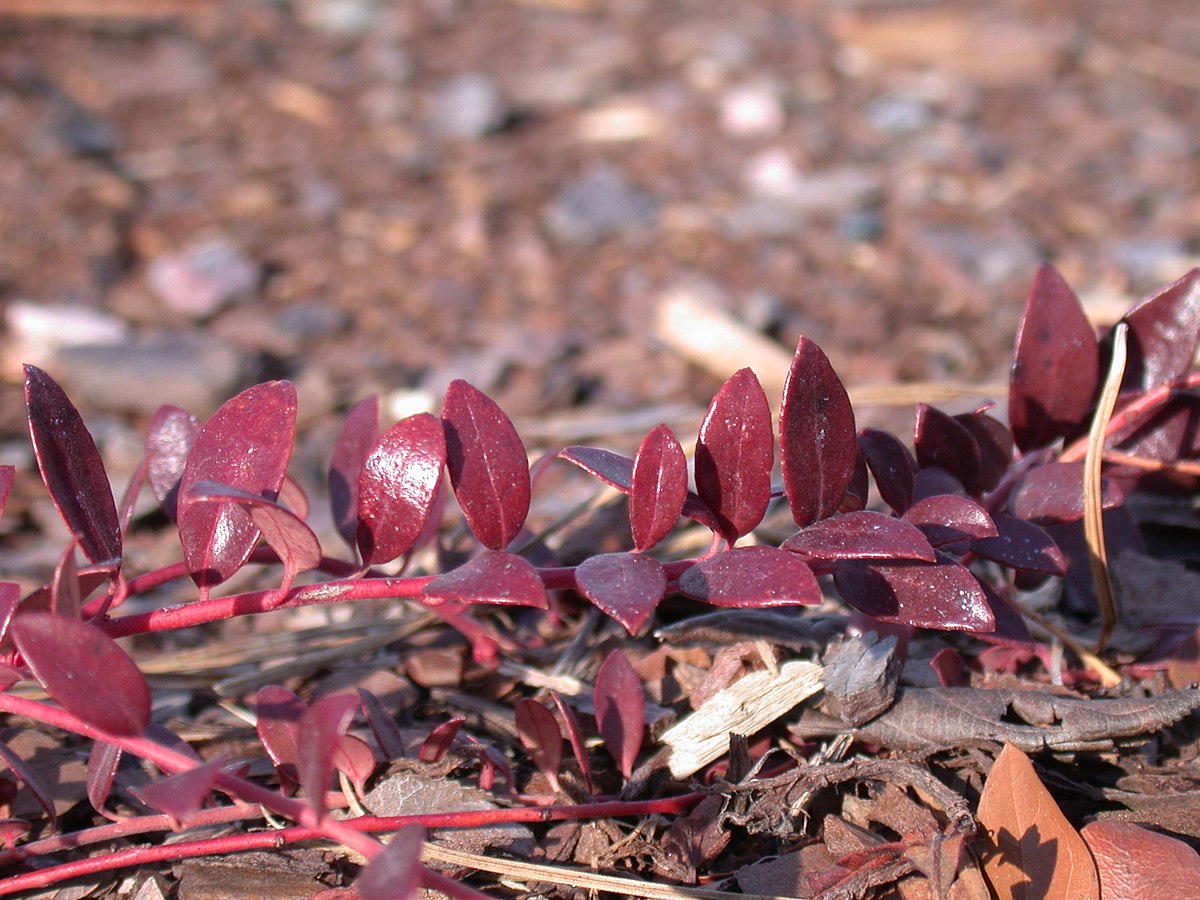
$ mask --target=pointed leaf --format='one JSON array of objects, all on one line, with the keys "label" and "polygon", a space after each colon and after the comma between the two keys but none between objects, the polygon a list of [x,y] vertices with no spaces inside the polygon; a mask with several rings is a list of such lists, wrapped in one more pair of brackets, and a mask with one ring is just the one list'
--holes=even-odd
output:
[{"label": "pointed leaf", "polygon": [[118,736],[139,736],[145,731],[150,718],[150,693],[144,678],[134,662],[113,640],[91,624],[43,612],[22,612],[13,619],[10,629],[14,642],[30,668],[49,694],[68,711],[99,730]]},{"label": "pointed leaf", "polygon": [[679,577],[679,589],[690,597],[718,606],[753,608],[792,605],[814,605],[821,602],[822,593],[815,576],[809,566],[793,553],[765,546],[751,546],[727,551],[690,567]]},{"label": "pointed leaf", "polygon": [[1126,373],[1122,386],[1123,390],[1137,389],[1146,390],[1171,381],[1187,372],[1191,368],[1200,344],[1200,269],[1193,269],[1183,277],[1140,303],[1122,318],[1129,328]]},{"label": "pointed leaf", "polygon": [[50,587],[50,611],[62,616],[73,619],[79,619],[83,597],[79,574],[75,557],[76,540],[71,540],[60,558],[53,575]]},{"label": "pointed leaf", "polygon": [[223,756],[184,771],[161,778],[133,791],[134,795],[145,804],[171,818],[177,827],[187,825],[202,809],[228,762]]},{"label": "pointed leaf", "polygon": [[356,694],[342,693],[325,696],[313,702],[301,717],[297,732],[303,739],[298,743],[296,764],[300,783],[307,796],[309,806],[319,818],[324,818],[326,811],[326,794],[334,767],[334,758],[342,737],[345,733],[358,707],[358,698]]},{"label": "pointed leaf", "polygon": [[950,544],[957,544],[974,539],[993,537],[999,533],[992,518],[982,506],[970,499],[953,495],[936,495],[919,501],[906,511],[902,518],[920,529],[932,546],[939,547]]},{"label": "pointed leaf", "polygon": [[368,725],[387,762],[405,757],[405,744],[403,736],[395,720],[376,695],[363,688],[359,688],[359,695],[362,702],[362,709]]},{"label": "pointed leaf", "polygon": [[637,633],[651,616],[666,592],[667,578],[661,563],[651,557],[629,553],[609,553],[590,557],[576,568],[576,580],[580,591],[597,607],[624,626],[631,635]]},{"label": "pointed leaf", "polygon": [[95,811],[109,818],[117,818],[105,810],[105,804],[110,794],[123,751],[115,745],[102,741],[94,741],[88,759],[86,785],[88,798]]},{"label": "pointed leaf", "polygon": [[558,452],[557,457],[568,461],[591,474],[606,484],[628,494],[632,486],[634,460],[606,449],[581,446],[570,446]]},{"label": "pointed leaf", "polygon": [[511,421],[490,397],[462,380],[455,380],[448,387],[441,415],[445,426],[448,471],[454,491],[471,531],[482,544],[493,550],[502,550],[512,541],[524,524],[530,506],[531,488],[526,450]]},{"label": "pointed leaf", "polygon": [[998,536],[974,540],[970,546],[971,551],[981,557],[1020,571],[1040,573],[1061,577],[1066,574],[1066,562],[1062,551],[1053,539],[1045,530],[1031,522],[999,512],[994,518]]},{"label": "pointed leaf", "polygon": [[275,767],[283,791],[288,794],[299,785],[299,774],[297,769],[298,749],[298,731],[301,719],[307,707],[303,700],[291,691],[280,686],[268,685],[261,688],[256,695],[255,708],[257,721],[256,726],[258,737]]},{"label": "pointed leaf", "polygon": [[859,511],[835,515],[812,524],[786,540],[780,547],[784,550],[798,554],[809,562],[826,563],[848,559],[906,559],[934,561],[935,554],[927,539],[917,527],[903,520],[872,511]]},{"label": "pointed leaf", "polygon": [[186,564],[193,579],[203,592],[227,579],[246,562],[261,533],[247,512],[237,506],[189,499],[192,490],[200,481],[211,481],[273,499],[277,497],[292,450],[296,423],[296,392],[291,382],[277,381],[250,387],[220,407],[197,436],[181,478],[179,490],[178,528]]},{"label": "pointed leaf", "polygon": [[39,368],[27,364],[25,368],[25,394],[28,426],[41,476],[59,513],[69,529],[79,540],[84,553],[94,563],[120,559],[122,544],[119,521],[110,483],[98,450],[79,413],[58,384]]},{"label": "pointed leaf", "polygon": [[953,416],[954,420],[965,428],[975,441],[980,451],[980,463],[977,480],[977,488],[982,492],[994,490],[1008,470],[1013,460],[1014,443],[1012,435],[1007,426],[992,416],[982,411]]},{"label": "pointed leaf", "polygon": [[22,758],[4,743],[0,741],[0,759],[10,770],[17,779],[25,785],[46,814],[52,833],[58,831],[58,822],[53,800],[53,795],[46,787],[38,776],[25,762]]},{"label": "pointed leaf", "polygon": [[436,763],[443,758],[451,747],[465,719],[461,716],[453,718],[435,727],[419,748],[418,757],[422,763]]},{"label": "pointed leaf", "polygon": [[747,367],[733,375],[713,398],[700,430],[695,453],[695,478],[698,495],[715,514],[722,533],[731,543],[757,526],[765,514],[771,495],[771,472],[774,456],[774,439],[769,402],[755,374]]},{"label": "pointed leaf", "polygon": [[1200,883],[1200,853],[1182,841],[1129,822],[1102,820],[1091,822],[1083,827],[1080,833],[1097,865],[1101,896],[1106,900],[1138,900],[1157,897],[1186,897],[1192,895]]},{"label": "pointed leaf", "polygon": [[436,578],[425,586],[423,594],[427,603],[436,603],[450,600],[463,602],[531,606],[544,609],[548,607],[548,597],[537,570],[525,559],[516,555],[497,551],[487,551],[459,568]]},{"label": "pointed leaf", "polygon": [[1061,812],[1053,798],[1041,783],[1028,756],[1007,742],[988,774],[980,799],[977,818],[981,827],[980,839],[977,843],[985,875],[998,896],[1022,900],[1056,897],[1067,898],[1098,898],[1100,894],[1096,869],[1086,845]]},{"label": "pointed leaf", "polygon": [[906,511],[913,501],[913,489],[914,474],[917,467],[915,459],[901,441],[889,432],[880,429],[867,427],[858,434],[858,446],[874,478],[880,496],[888,506],[898,513]]},{"label": "pointed leaf", "polygon": [[645,701],[642,683],[629,661],[620,650],[611,651],[601,666],[594,685],[594,703],[597,725],[606,747],[624,777],[629,778],[643,742]]},{"label": "pointed leaf", "polygon": [[15,467],[11,465],[0,465],[0,517],[2,517],[10,491],[15,479]]},{"label": "pointed leaf", "polygon": [[982,587],[968,569],[948,557],[941,556],[936,564],[915,562],[877,563],[850,561],[839,563],[834,572],[834,582],[839,593],[849,604],[867,615],[884,622],[894,622],[925,628],[979,632],[991,632],[995,626],[995,618]]},{"label": "pointed leaf", "polygon": [[563,736],[554,715],[540,703],[529,698],[522,698],[515,706],[515,724],[520,741],[537,767],[545,776],[554,792],[559,792],[559,773],[561,765]]},{"label": "pointed leaf", "polygon": [[808,338],[801,337],[785,382],[780,420],[780,456],[786,494],[796,524],[802,528],[837,511],[853,475],[857,452],[854,416],[846,390],[822,350]]},{"label": "pointed leaf", "polygon": [[978,638],[990,644],[1006,647],[1031,650],[1035,650],[1035,643],[1029,631],[1023,615],[1004,597],[986,584],[981,582],[980,584],[995,619],[995,627],[991,632],[977,633]]},{"label": "pointed leaf", "polygon": [[551,691],[550,696],[558,709],[567,733],[568,739],[580,770],[585,790],[589,793],[593,793],[593,784],[591,774],[590,760],[579,721],[573,710],[569,707],[558,693]]},{"label": "pointed leaf", "polygon": [[163,405],[156,411],[150,423],[145,441],[147,479],[155,496],[166,514],[173,522],[176,518],[178,486],[189,455],[200,429],[198,421],[194,416],[175,406]]},{"label": "pointed leaf", "polygon": [[353,890],[358,900],[415,900],[423,894],[421,888],[424,869],[421,858],[425,837],[425,829],[420,826],[408,826],[397,830],[384,849],[375,855],[354,881]]},{"label": "pointed leaf", "polygon": [[662,540],[673,528],[681,513],[687,492],[687,462],[682,448],[668,426],[662,423],[650,431],[642,441],[636,454],[632,476],[629,509],[630,521],[635,545],[639,551],[647,550]]},{"label": "pointed leaf", "polygon": [[[1083,464],[1079,462],[1054,462],[1032,469],[1024,478],[1011,499],[1011,509],[1016,516],[1042,524],[1053,524],[1076,521],[1082,518],[1084,510],[1083,487]],[[1116,485],[1105,478],[1102,482],[1101,506],[1106,509],[1118,506],[1123,502],[1123,494]]]},{"label": "pointed leaf", "polygon": [[335,768],[347,777],[360,797],[365,793],[367,782],[374,773],[377,763],[374,752],[366,742],[352,734],[344,734],[336,747],[333,760]]},{"label": "pointed leaf", "polygon": [[379,395],[372,395],[356,403],[347,414],[332,453],[328,477],[329,495],[334,521],[339,533],[352,550],[357,549],[359,521],[359,495],[360,475],[365,459],[377,440],[379,423]]},{"label": "pointed leaf", "polygon": [[949,472],[972,493],[977,493],[979,489],[981,461],[981,452],[979,446],[969,431],[955,419],[936,408],[919,402],[916,413],[914,442],[919,468],[937,467]]},{"label": "pointed leaf", "polygon": [[1088,417],[1100,378],[1099,350],[1096,335],[1076,295],[1056,269],[1047,264],[1041,267],[1030,290],[1016,340],[1009,388],[1009,418],[1017,446],[1024,452],[1046,446],[1060,437],[1079,429]]},{"label": "pointed leaf", "polygon": [[445,437],[441,421],[430,413],[419,413],[397,423],[380,437],[363,461],[358,481],[358,546],[367,565],[374,565],[388,562],[411,550],[425,526],[433,506],[447,456]]}]

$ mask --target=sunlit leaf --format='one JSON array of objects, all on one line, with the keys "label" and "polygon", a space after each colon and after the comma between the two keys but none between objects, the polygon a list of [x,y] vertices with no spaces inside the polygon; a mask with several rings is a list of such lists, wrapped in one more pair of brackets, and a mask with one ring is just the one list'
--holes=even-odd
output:
[{"label": "sunlit leaf", "polygon": [[371,395],[354,405],[347,414],[332,452],[328,477],[329,498],[334,521],[340,535],[352,550],[357,549],[359,521],[359,492],[360,474],[364,461],[377,440],[379,423],[379,395]]},{"label": "sunlit leaf", "polygon": [[1128,822],[1100,820],[1087,823],[1080,832],[1097,866],[1101,897],[1105,900],[1142,900],[1146,898],[1180,898],[1192,895],[1200,883],[1200,853],[1179,839]]},{"label": "sunlit leaf", "polygon": [[341,741],[358,707],[357,694],[341,693],[326,696],[314,701],[302,715],[297,730],[298,740],[296,766],[300,784],[307,796],[309,806],[319,818],[323,818],[326,811],[326,794],[334,767],[334,758]]},{"label": "sunlit leaf", "polygon": [[659,425],[649,432],[639,446],[634,462],[630,492],[629,515],[635,546],[644,551],[659,543],[673,528],[681,513],[687,493],[687,462],[682,447],[667,425]]},{"label": "sunlit leaf", "polygon": [[995,618],[981,585],[968,569],[948,557],[940,556],[937,563],[843,561],[834,570],[834,582],[839,594],[852,606],[874,619],[926,628],[980,632],[989,632],[995,628]]},{"label": "sunlit leaf", "polygon": [[418,758],[425,763],[434,763],[442,759],[450,749],[465,719],[464,717],[454,717],[434,728],[430,734],[423,742],[418,752]]},{"label": "sunlit leaf", "polygon": [[987,510],[973,500],[955,495],[938,495],[920,500],[907,510],[902,518],[920,529],[931,545],[937,547],[958,544],[975,539],[993,537],[998,534],[997,527]]},{"label": "sunlit leaf", "polygon": [[167,815],[179,826],[186,826],[201,810],[228,762],[226,758],[220,757],[209,762],[184,771],[161,778],[141,787],[133,789],[135,796],[148,806]]},{"label": "sunlit leaf", "polygon": [[515,724],[520,741],[537,767],[545,776],[553,792],[559,792],[559,771],[561,766],[563,736],[554,715],[540,703],[529,698],[519,699],[514,708]]},{"label": "sunlit leaf", "polygon": [[814,523],[786,540],[780,547],[810,562],[827,563],[848,559],[909,559],[931,561],[935,558],[934,551],[926,538],[917,527],[903,520],[872,511],[858,511],[835,515]]},{"label": "sunlit leaf", "polygon": [[764,546],[733,548],[690,567],[679,577],[679,590],[694,598],[718,606],[752,608],[804,604],[813,605],[821,602],[822,594],[815,575],[806,563],[796,555],[783,550]]},{"label": "sunlit leaf", "polygon": [[367,782],[373,774],[377,764],[374,752],[366,742],[351,734],[344,734],[336,747],[333,759],[334,767],[348,778],[360,798],[365,792]]},{"label": "sunlit leaf", "polygon": [[175,520],[177,513],[177,492],[187,459],[201,427],[194,416],[175,406],[163,405],[157,410],[151,420],[145,440],[147,479],[155,496],[169,519]]},{"label": "sunlit leaf", "polygon": [[297,767],[298,749],[298,731],[301,719],[307,707],[303,700],[291,691],[275,684],[261,687],[256,696],[255,705],[257,734],[275,767],[283,791],[288,794],[300,784]]},{"label": "sunlit leaf", "polygon": [[480,603],[531,606],[545,609],[548,605],[548,598],[541,579],[533,565],[522,557],[499,551],[487,551],[458,568],[436,578],[425,586],[423,593],[427,603],[436,603],[450,600],[468,603]]},{"label": "sunlit leaf", "polygon": [[630,634],[636,634],[648,620],[666,592],[667,578],[661,563],[649,556],[629,553],[608,553],[590,557],[576,568],[576,580],[580,591],[597,607],[624,626]]},{"label": "sunlit leaf", "polygon": [[105,810],[105,804],[110,794],[123,751],[115,745],[102,741],[94,741],[88,757],[86,783],[87,795],[94,810],[109,818],[117,818]]},{"label": "sunlit leaf", "polygon": [[1123,384],[1123,390],[1138,389],[1144,390],[1169,382],[1190,370],[1200,344],[1200,267],[1190,271],[1181,278],[1144,300],[1121,319],[1129,327],[1128,344],[1128,357]]},{"label": "sunlit leaf", "polygon": [[75,556],[76,540],[71,540],[61,555],[50,583],[50,611],[62,616],[75,619],[79,618],[83,600],[82,589]]},{"label": "sunlit leaf", "polygon": [[[1011,511],[1018,517],[1042,524],[1051,524],[1076,521],[1082,518],[1084,511],[1083,480],[1083,464],[1079,462],[1054,462],[1033,468],[1022,480],[1010,501]],[[1102,482],[1102,508],[1117,507],[1123,500],[1122,491],[1107,479]]]},{"label": "sunlit leaf", "polygon": [[629,778],[642,745],[644,729],[645,701],[642,683],[629,661],[620,650],[611,651],[601,666],[594,685],[594,702],[597,725],[606,747],[624,777]]}]

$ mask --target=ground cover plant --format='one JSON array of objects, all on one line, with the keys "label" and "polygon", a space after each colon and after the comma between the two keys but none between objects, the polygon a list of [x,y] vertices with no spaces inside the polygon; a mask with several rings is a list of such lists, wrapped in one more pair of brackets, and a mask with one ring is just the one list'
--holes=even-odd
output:
[{"label": "ground cover plant", "polygon": [[[14,582],[0,582],[0,710],[6,715],[0,896],[91,878],[96,893],[123,889],[106,871],[186,869],[184,861],[303,846],[310,868],[272,896],[408,897],[427,887],[458,897],[607,891],[634,896],[1136,897],[1146,885],[1200,881],[1196,718],[1200,702],[1200,601],[1194,582],[1200,399],[1200,270],[1160,290],[1099,335],[1061,275],[1047,265],[1035,276],[1016,341],[1005,420],[989,404],[957,415],[919,403],[911,443],[879,428],[858,428],[847,391],[819,346],[801,337],[780,399],[768,398],[751,369],[735,372],[714,397],[690,453],[665,424],[646,433],[634,456],[574,445],[534,460],[498,404],[463,380],[451,383],[438,415],[420,412],[381,431],[376,398],[348,411],[329,464],[327,501],[345,549],[324,547],[307,521],[311,502],[287,472],[298,420],[295,387],[281,380],[247,388],[202,423],[180,408],[163,405],[149,426],[142,463],[118,502],[84,419],[48,372],[26,367],[28,424],[42,480],[72,536],[46,586],[25,596]],[[188,738],[159,711],[146,671],[171,672],[165,635],[267,612],[360,604],[374,611],[362,634],[380,633],[410,679],[392,696],[365,685],[322,691],[310,679],[229,685],[216,698],[247,721],[240,732]],[[132,572],[123,557],[139,492],[150,489],[179,538],[179,562]],[[554,467],[576,466],[605,488],[580,514],[531,529],[530,511]],[[70,799],[17,739],[36,732],[88,757],[81,795]],[[589,516],[601,524],[581,554],[554,539]],[[153,603],[157,590],[189,578],[194,589],[182,604]],[[248,571],[273,573],[271,587],[241,588]],[[18,472],[0,466],[0,511]]]}]

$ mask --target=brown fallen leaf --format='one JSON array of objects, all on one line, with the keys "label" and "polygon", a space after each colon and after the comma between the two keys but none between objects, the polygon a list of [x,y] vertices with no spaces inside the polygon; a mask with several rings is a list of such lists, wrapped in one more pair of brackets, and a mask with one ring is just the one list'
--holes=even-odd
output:
[{"label": "brown fallen leaf", "polygon": [[1159,896],[1177,898],[1200,896],[1200,854],[1180,840],[1154,832],[1131,823],[1112,821],[1098,821],[1087,824],[1080,833],[1095,858],[1103,900],[1133,900]]},{"label": "brown fallen leaf", "polygon": [[980,799],[977,820],[982,829],[976,843],[985,874],[998,896],[1020,900],[1046,900],[1053,897],[1062,900],[1095,900],[1101,896],[1097,871],[1087,846],[1067,820],[1039,779],[1028,757],[1013,744],[1006,744],[989,773]]}]

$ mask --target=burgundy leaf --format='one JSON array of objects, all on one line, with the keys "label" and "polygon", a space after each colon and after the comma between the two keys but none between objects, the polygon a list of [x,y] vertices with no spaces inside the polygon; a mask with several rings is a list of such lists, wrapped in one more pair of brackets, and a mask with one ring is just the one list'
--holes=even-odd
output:
[{"label": "burgundy leaf", "polygon": [[268,685],[261,688],[256,695],[255,708],[257,720],[256,728],[258,736],[276,769],[282,790],[288,794],[299,785],[297,740],[300,721],[306,709],[304,701],[294,693],[280,686]]},{"label": "burgundy leaf", "polygon": [[357,548],[359,521],[359,495],[360,475],[365,459],[377,440],[379,420],[379,395],[372,395],[356,403],[347,414],[332,453],[328,478],[329,495],[334,522],[341,536],[352,550]]},{"label": "burgundy leaf", "polygon": [[24,673],[5,663],[0,663],[0,693],[7,691],[11,686],[25,679]]},{"label": "burgundy leaf", "polygon": [[874,619],[932,629],[990,632],[995,626],[995,618],[982,587],[968,569],[944,555],[934,564],[915,562],[882,563],[853,561],[839,563],[834,574],[835,587],[847,603]]},{"label": "burgundy leaf", "polygon": [[285,476],[277,498],[277,503],[294,514],[294,516],[302,521],[307,521],[310,510],[309,498],[299,483],[289,476]]},{"label": "burgundy leaf", "polygon": [[169,816],[177,827],[184,826],[201,810],[228,762],[225,757],[219,757],[201,765],[157,780],[132,791],[139,800],[154,809]]},{"label": "burgundy leaf", "polygon": [[54,806],[52,793],[46,789],[39,778],[26,764],[17,753],[13,751],[4,743],[0,741],[0,760],[8,767],[15,777],[25,785],[46,814],[49,821],[49,830],[53,833],[58,832],[58,822]]},{"label": "burgundy leaf", "polygon": [[854,415],[846,390],[822,350],[808,338],[801,337],[785,382],[780,420],[780,457],[786,495],[796,524],[802,528],[837,511],[853,475],[857,452]]},{"label": "burgundy leaf", "polygon": [[333,770],[336,751],[358,707],[357,694],[341,693],[326,696],[314,701],[301,717],[297,731],[302,740],[298,742],[296,765],[300,783],[307,796],[309,805],[318,818],[324,818],[326,811],[326,793]]},{"label": "burgundy leaf", "polygon": [[177,514],[177,491],[188,457],[201,427],[196,418],[180,408],[165,404],[156,411],[150,423],[145,442],[147,478],[153,492],[168,517],[174,522]]},{"label": "burgundy leaf", "polygon": [[[1032,469],[1020,483],[1011,501],[1012,512],[1018,517],[1043,524],[1050,524],[1075,521],[1082,518],[1084,509],[1083,494],[1083,462],[1054,462]],[[1102,482],[1102,508],[1119,506],[1123,500],[1122,492],[1105,478]]]},{"label": "burgundy leaf", "polygon": [[870,478],[864,455],[859,451],[856,455],[854,472],[838,512],[850,512],[862,510],[866,507],[869,493]]},{"label": "burgundy leaf", "polygon": [[976,555],[1020,571],[1041,573],[1061,577],[1066,574],[1066,563],[1062,552],[1052,537],[1037,524],[1000,512],[994,518],[998,536],[974,540],[969,547]]},{"label": "burgundy leaf", "polygon": [[353,888],[356,897],[360,900],[414,900],[422,894],[421,887],[424,868],[420,859],[426,834],[422,826],[407,826],[397,830],[385,847],[375,855],[354,881]]},{"label": "burgundy leaf", "polygon": [[993,631],[977,635],[980,639],[990,644],[1013,648],[1032,649],[1036,646],[1023,615],[1005,598],[982,581],[980,585],[984,592],[995,619],[995,627]]},{"label": "burgundy leaf", "polygon": [[977,486],[981,492],[994,490],[1008,470],[1012,462],[1014,445],[1012,434],[1004,424],[984,411],[978,411],[954,416],[954,420],[964,427],[974,439],[980,451],[980,464],[977,481]]},{"label": "burgundy leaf", "polygon": [[628,494],[632,486],[634,460],[606,449],[581,446],[570,446],[558,452],[557,457],[570,462],[591,474],[606,484]]},{"label": "burgundy leaf", "polygon": [[761,546],[731,549],[688,568],[679,578],[679,589],[690,597],[718,606],[755,608],[790,605],[813,605],[822,601],[821,589],[810,567],[796,555],[777,548]]},{"label": "burgundy leaf", "polygon": [[334,766],[350,780],[359,796],[365,794],[366,784],[374,772],[377,762],[374,752],[366,742],[352,734],[344,734],[338,744],[334,754]]},{"label": "burgundy leaf", "polygon": [[121,559],[122,542],[119,521],[110,483],[98,450],[79,413],[58,384],[39,368],[27,364],[25,368],[25,394],[28,426],[41,476],[59,513],[71,532],[78,537],[83,552],[95,563]]},{"label": "burgundy leaf", "polygon": [[35,676],[50,695],[69,712],[99,730],[118,736],[141,736],[150,720],[150,693],[144,678],[134,662],[112,639],[91,624],[44,612],[22,612],[13,619],[10,629],[14,642]]},{"label": "burgundy leaf", "polygon": [[629,512],[634,542],[638,550],[644,551],[659,543],[671,530],[680,516],[687,493],[687,461],[682,448],[668,426],[661,424],[650,431],[640,444],[635,459],[630,493]]},{"label": "burgundy leaf", "polygon": [[0,517],[2,517],[10,491],[15,479],[15,467],[11,465],[0,465]]},{"label": "burgundy leaf", "polygon": [[1009,418],[1017,446],[1024,452],[1049,445],[1058,438],[1079,429],[1089,415],[1100,379],[1099,348],[1094,330],[1074,292],[1054,267],[1047,264],[1041,267],[1030,290],[1017,336],[1010,379]]},{"label": "burgundy leaf", "polygon": [[984,507],[970,499],[954,495],[938,495],[920,500],[903,515],[903,520],[917,526],[934,547],[956,544],[975,539],[994,537],[998,534],[997,526]]},{"label": "burgundy leaf", "polygon": [[916,411],[914,444],[919,468],[938,467],[950,473],[972,493],[977,493],[979,489],[981,461],[981,451],[973,436],[963,425],[947,414],[927,404],[919,403]]},{"label": "burgundy leaf", "polygon": [[599,670],[594,687],[594,703],[597,725],[606,747],[624,777],[629,778],[643,741],[645,702],[642,683],[629,661],[620,650],[613,650],[606,658]]},{"label": "burgundy leaf", "polygon": [[1141,302],[1121,319],[1129,326],[1127,366],[1122,386],[1123,390],[1139,389],[1144,390],[1172,381],[1190,370],[1200,344],[1200,268],[1196,268],[1157,293]]},{"label": "burgundy leaf", "polygon": [[464,717],[454,717],[433,729],[429,736],[423,741],[418,753],[420,761],[426,763],[434,763],[442,759],[450,749],[465,719]]},{"label": "burgundy leaf", "polygon": [[75,619],[79,618],[83,600],[81,584],[75,556],[76,540],[71,540],[61,555],[53,575],[50,587],[50,611],[65,617]]},{"label": "burgundy leaf", "polygon": [[108,818],[117,818],[105,810],[105,804],[110,794],[123,751],[115,745],[102,741],[95,741],[88,756],[86,786],[89,800],[96,811]]},{"label": "burgundy leaf", "polygon": [[914,502],[934,496],[947,495],[969,496],[962,483],[951,473],[939,467],[926,467],[919,470],[914,474],[913,491]]},{"label": "burgundy leaf", "polygon": [[629,553],[608,553],[590,557],[576,568],[576,580],[580,591],[597,607],[624,626],[631,635],[637,633],[649,619],[666,592],[667,578],[661,563],[649,556]]},{"label": "burgundy leaf", "polygon": [[558,693],[551,691],[550,696],[558,709],[567,733],[568,739],[580,770],[585,790],[592,794],[593,788],[589,756],[579,721],[573,710],[567,705]]},{"label": "burgundy leaf", "polygon": [[544,609],[548,607],[548,598],[541,579],[533,565],[522,557],[499,551],[487,551],[457,569],[436,578],[426,585],[423,592],[426,602],[433,603],[451,600],[464,602],[531,606]]},{"label": "burgundy leaf", "polygon": [[562,734],[554,715],[537,701],[527,698],[523,698],[515,704],[515,723],[519,739],[537,768],[544,774],[552,790],[557,793],[560,789],[559,775],[562,759]]},{"label": "burgundy leaf", "polygon": [[837,560],[887,558],[922,560],[931,562],[935,559],[934,550],[920,530],[908,522],[873,511],[857,511],[833,516],[814,523],[786,540],[781,546],[784,550],[798,554],[808,562],[829,563]]},{"label": "burgundy leaf", "polygon": [[904,513],[913,501],[913,485],[916,460],[900,440],[889,432],[880,429],[867,427],[858,434],[858,446],[874,478],[880,496],[886,504],[898,513]]},{"label": "burgundy leaf", "polygon": [[261,533],[247,512],[235,505],[210,503],[188,497],[200,481],[212,481],[272,499],[277,497],[292,449],[296,422],[296,392],[291,382],[277,381],[250,387],[221,406],[197,435],[179,485],[178,529],[188,571],[203,594],[232,575],[246,562]]},{"label": "burgundy leaf", "polygon": [[362,702],[362,709],[368,725],[387,762],[405,757],[405,743],[401,732],[393,717],[374,694],[363,688],[359,688],[359,695]]},{"label": "burgundy leaf", "polygon": [[733,375],[714,397],[700,429],[695,455],[695,477],[698,495],[715,514],[722,533],[731,543],[754,528],[764,516],[770,499],[771,489],[770,481],[774,455],[774,439],[769,402],[755,374],[747,367]]},{"label": "burgundy leaf", "polygon": [[420,537],[433,507],[447,453],[445,436],[440,419],[428,413],[420,413],[400,421],[380,437],[363,462],[358,480],[358,545],[367,566],[386,563],[409,551]]},{"label": "burgundy leaf", "polygon": [[511,421],[492,399],[465,381],[455,380],[449,385],[443,405],[442,417],[445,427],[448,471],[455,494],[471,531],[482,544],[493,550],[502,550],[511,542],[524,524],[530,505],[531,487],[526,450]]},{"label": "burgundy leaf", "polygon": [[0,640],[6,639],[9,626],[12,618],[21,602],[21,584],[14,582],[0,581]]}]

